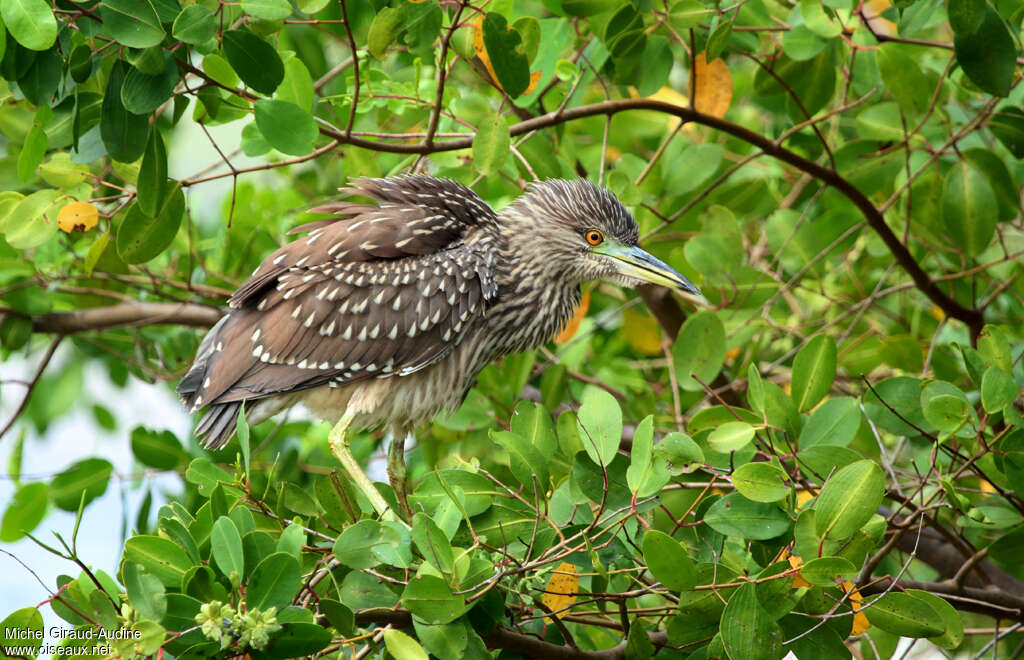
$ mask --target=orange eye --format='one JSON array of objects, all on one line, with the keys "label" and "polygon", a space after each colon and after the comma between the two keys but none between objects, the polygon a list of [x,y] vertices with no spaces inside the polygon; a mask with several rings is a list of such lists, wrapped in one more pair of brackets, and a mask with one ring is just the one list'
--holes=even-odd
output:
[{"label": "orange eye", "polygon": [[595,246],[600,245],[603,241],[603,236],[600,231],[594,230],[590,230],[585,233],[585,238],[590,245]]}]

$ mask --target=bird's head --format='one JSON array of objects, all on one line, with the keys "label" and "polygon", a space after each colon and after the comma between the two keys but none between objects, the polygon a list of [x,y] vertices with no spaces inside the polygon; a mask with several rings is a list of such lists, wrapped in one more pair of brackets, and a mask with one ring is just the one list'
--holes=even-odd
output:
[{"label": "bird's head", "polygon": [[698,288],[682,275],[638,246],[638,227],[632,216],[612,193],[586,180],[550,180],[532,184],[528,192],[503,211],[503,228],[509,248],[523,261],[522,267],[532,275],[575,286],[589,280],[604,280],[630,286],[645,282],[656,284],[694,295],[700,295]]}]

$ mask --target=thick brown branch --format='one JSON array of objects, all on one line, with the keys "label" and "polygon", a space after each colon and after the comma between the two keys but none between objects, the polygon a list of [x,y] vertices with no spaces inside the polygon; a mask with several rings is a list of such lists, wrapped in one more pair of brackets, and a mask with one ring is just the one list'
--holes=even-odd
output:
[{"label": "thick brown branch", "polygon": [[204,305],[189,303],[132,302],[118,305],[91,308],[66,312],[54,312],[32,317],[33,332],[45,333],[72,334],[85,331],[104,330],[121,327],[164,324],[203,327],[211,327],[222,317],[222,311],[216,308]]},{"label": "thick brown branch", "polygon": [[[488,648],[510,650],[532,658],[546,658],[554,660],[617,660],[626,658],[626,641],[611,648],[599,651],[586,651],[548,642],[498,626],[496,630],[482,638]],[[411,616],[408,612],[382,609],[359,612],[355,615],[356,623],[361,626],[376,624],[389,624],[396,628],[407,628],[412,626]],[[648,633],[651,641],[655,646],[665,646],[667,642],[667,633],[661,631]]]}]

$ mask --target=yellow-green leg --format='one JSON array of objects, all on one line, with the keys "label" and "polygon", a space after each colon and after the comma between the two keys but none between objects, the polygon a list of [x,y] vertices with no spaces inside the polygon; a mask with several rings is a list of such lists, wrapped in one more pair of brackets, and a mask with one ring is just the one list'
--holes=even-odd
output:
[{"label": "yellow-green leg", "polygon": [[388,470],[389,480],[395,493],[399,508],[404,518],[411,521],[412,513],[408,503],[407,494],[407,473],[405,461],[405,446],[408,435],[393,430],[388,455]]},{"label": "yellow-green leg", "polygon": [[351,480],[370,502],[378,514],[387,519],[393,519],[394,515],[389,505],[376,489],[350,451],[347,429],[355,414],[350,411],[345,413],[332,429],[329,434],[329,441],[332,453],[341,463]]}]

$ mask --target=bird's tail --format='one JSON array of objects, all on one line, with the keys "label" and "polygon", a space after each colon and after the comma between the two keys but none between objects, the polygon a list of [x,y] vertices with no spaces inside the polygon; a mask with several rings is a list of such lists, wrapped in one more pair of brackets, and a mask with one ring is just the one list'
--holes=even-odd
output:
[{"label": "bird's tail", "polygon": [[[177,387],[177,391],[183,402],[190,412],[194,412],[209,402],[203,400],[210,362],[215,352],[215,346],[223,326],[230,316],[225,316],[209,331],[200,344],[194,363]],[[236,420],[243,401],[211,404],[196,428],[196,433],[203,447],[214,450],[222,448],[232,437],[236,429]]]},{"label": "bird's tail", "polygon": [[244,401],[232,402],[212,405],[207,410],[197,426],[196,435],[200,438],[200,442],[203,447],[212,450],[218,450],[225,446],[235,433],[237,425],[236,421]]}]

